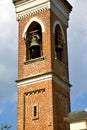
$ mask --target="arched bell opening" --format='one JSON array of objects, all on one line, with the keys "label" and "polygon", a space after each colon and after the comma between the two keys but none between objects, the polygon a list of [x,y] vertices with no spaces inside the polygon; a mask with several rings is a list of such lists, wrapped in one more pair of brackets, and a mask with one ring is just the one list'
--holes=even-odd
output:
[{"label": "arched bell opening", "polygon": [[31,23],[27,31],[26,36],[26,60],[29,60],[41,57],[42,55],[42,30],[40,24],[34,21],[34,22]]},{"label": "arched bell opening", "polygon": [[62,32],[60,27],[58,23],[55,28],[55,58],[61,60],[59,61],[63,61],[63,50],[64,40]]}]

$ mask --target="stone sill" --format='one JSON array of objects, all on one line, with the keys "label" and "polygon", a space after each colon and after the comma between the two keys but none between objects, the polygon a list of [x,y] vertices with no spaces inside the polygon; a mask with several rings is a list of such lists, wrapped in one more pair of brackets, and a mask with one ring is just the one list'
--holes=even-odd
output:
[{"label": "stone sill", "polygon": [[32,120],[39,120],[39,117],[33,117]]},{"label": "stone sill", "polygon": [[42,57],[39,57],[34,59],[28,60],[24,62],[25,66],[26,64],[30,64],[30,63],[39,61],[44,60],[44,59],[43,55]]}]

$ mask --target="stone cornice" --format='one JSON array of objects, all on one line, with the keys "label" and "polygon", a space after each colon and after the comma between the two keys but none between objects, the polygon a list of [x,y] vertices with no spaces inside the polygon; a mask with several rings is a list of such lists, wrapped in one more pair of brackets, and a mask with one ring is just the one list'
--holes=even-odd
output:
[{"label": "stone cornice", "polygon": [[[63,2],[63,0],[62,1],[62,2],[59,0],[40,0],[42,1],[38,0],[19,0],[21,1],[14,2],[15,6],[16,13],[17,17],[18,20],[26,17],[32,16],[38,13],[40,13],[49,9],[51,9],[59,18],[60,16],[60,18],[64,23],[64,24],[68,25],[69,14],[71,10],[71,5],[70,7],[68,2],[68,6],[67,6],[67,2]],[[69,9],[68,7],[69,6]]]},{"label": "stone cornice", "polygon": [[48,73],[37,75],[31,77],[27,77],[22,79],[19,79],[15,82],[17,82],[18,87],[24,87],[24,86],[36,83],[48,80],[53,80],[54,81],[63,88],[67,90],[69,93],[71,85],[66,81],[62,79],[57,75],[55,73],[49,72]]},{"label": "stone cornice", "polygon": [[37,8],[33,8],[35,9],[28,11],[30,10],[27,10],[22,13],[18,13],[17,16],[17,20],[19,20],[23,18],[24,18],[35,15],[36,14],[43,12],[49,9],[48,8],[47,6],[43,6],[45,7]]},{"label": "stone cornice", "polygon": [[49,9],[50,8],[50,4],[49,0],[40,0],[42,1],[36,0],[32,0],[30,1],[25,1],[23,4],[23,1],[17,2],[19,3],[13,3],[15,4],[15,8],[17,17],[18,20],[22,18],[27,17],[34,15],[38,13],[40,13]]}]

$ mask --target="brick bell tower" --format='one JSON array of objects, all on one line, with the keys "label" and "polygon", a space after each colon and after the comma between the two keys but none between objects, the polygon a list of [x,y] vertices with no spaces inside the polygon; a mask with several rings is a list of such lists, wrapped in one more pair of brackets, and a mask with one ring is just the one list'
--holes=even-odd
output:
[{"label": "brick bell tower", "polygon": [[19,34],[18,51],[18,78],[17,82],[18,90],[18,125],[17,130],[69,130],[69,125],[64,122],[64,117],[66,117],[70,111],[70,88],[68,70],[68,65],[67,42],[67,31],[68,25],[69,15],[72,9],[72,7],[68,2],[67,0],[13,0],[13,2],[15,6],[18,23]]}]

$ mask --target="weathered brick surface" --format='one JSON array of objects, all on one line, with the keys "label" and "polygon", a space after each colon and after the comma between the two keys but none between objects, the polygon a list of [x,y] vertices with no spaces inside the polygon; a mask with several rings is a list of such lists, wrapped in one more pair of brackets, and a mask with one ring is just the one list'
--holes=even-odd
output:
[{"label": "weathered brick surface", "polygon": [[26,25],[32,17],[21,19],[19,22],[19,60],[18,67],[19,65],[18,69],[19,68],[18,76],[19,80],[21,78],[28,77],[32,75],[37,75],[39,73],[46,73],[46,72],[51,70],[51,49],[50,49],[51,47],[50,42],[51,44],[50,40],[51,42],[50,31],[50,13],[51,12],[47,11],[36,15],[35,16],[42,21],[45,27],[45,31],[46,30],[42,35],[42,43],[43,53],[42,51],[44,58],[44,60],[42,61],[37,61],[30,64],[28,64],[24,65],[24,63],[26,60],[26,47],[24,39],[22,37],[23,32]]},{"label": "weathered brick surface", "polygon": [[[31,129],[36,130],[36,129],[39,130],[53,130],[53,113],[52,96],[52,81],[50,80],[46,81],[45,81],[38,83],[32,84],[27,86],[21,87],[18,89],[18,130],[23,130],[23,125],[25,128],[25,130],[33,130]],[[38,118],[39,119],[34,120],[32,119],[33,109],[32,109],[34,104],[38,104],[39,109]],[[44,89],[44,92],[34,93],[31,92],[34,92],[37,90],[41,90],[39,89]],[[30,93],[28,92],[32,93],[29,95],[26,93]],[[51,126],[49,126],[49,125],[51,121]]]},{"label": "weathered brick surface", "polygon": [[[38,19],[39,19],[44,23],[45,29],[46,30],[42,35],[42,51],[44,58],[44,60],[35,62],[31,63],[33,64],[28,64],[24,65],[24,63],[26,60],[26,47],[25,42],[22,36],[24,29],[26,25],[32,17],[30,18],[25,18],[20,20],[19,23],[19,64],[18,62],[19,70],[18,76],[19,80],[21,78],[28,77],[32,75],[38,75],[36,74],[40,73],[38,74],[45,73],[48,71],[53,71],[62,77],[63,79],[68,80],[68,66],[67,62],[68,64],[67,49],[67,42],[64,44],[63,51],[64,49],[63,54],[63,61],[62,63],[57,60],[55,60],[55,40],[53,32],[53,26],[54,22],[58,20],[59,21],[63,24],[62,25],[65,35],[65,40],[66,38],[66,28],[65,26],[59,18],[55,16],[55,13],[54,15],[52,11],[51,13],[51,17],[50,15],[50,11],[47,11],[36,15]],[[52,55],[52,59],[51,57]]]},{"label": "weathered brick surface", "polygon": [[[52,71],[54,72],[65,80],[68,81],[68,62],[67,47],[67,28],[61,20],[60,18],[59,20],[59,16],[58,18],[52,11],[51,14],[51,31],[52,29],[51,34],[51,46],[52,52],[51,50],[52,54],[51,52],[52,56]],[[65,38],[65,43],[63,45],[63,61],[61,62],[57,59],[56,61],[55,58],[55,52],[54,54],[55,50],[55,35],[53,33],[53,26],[55,21],[59,21],[61,24],[64,32]]]},{"label": "weathered brick surface", "polygon": [[[68,83],[68,70],[67,45],[67,41],[64,45],[63,62],[62,64],[59,60],[55,60],[55,45],[54,40],[55,42],[53,31],[53,25],[56,20],[60,21],[63,27],[65,35],[65,39],[66,37],[66,27],[59,18],[54,15],[52,11],[51,13],[49,9],[48,11],[42,12],[34,16],[21,19],[19,22],[19,34],[18,61],[18,79],[21,79],[41,74],[49,72],[53,72],[61,78],[63,83],[66,83],[62,80],[66,80]],[[43,81],[23,86],[18,88],[18,130],[69,130],[68,125],[64,123],[64,116],[68,116],[67,115],[70,110],[70,97],[69,92],[60,85],[55,82],[51,80],[45,80],[47,81]],[[25,42],[22,36],[24,29],[26,25],[32,17],[36,17],[42,21],[45,27],[45,31],[42,35],[42,48],[44,60],[39,60],[25,64],[24,64],[26,60],[26,47]],[[33,112],[33,106],[38,103],[38,119],[33,120],[32,114]],[[35,92],[40,90],[45,88],[45,92]]]},{"label": "weathered brick surface", "polygon": [[[65,90],[55,82],[51,80],[46,80],[48,81],[37,82],[39,83],[32,84],[18,88],[18,130],[24,130],[23,128],[25,127],[25,130],[32,130],[32,129],[37,130],[59,130],[57,129],[64,130],[70,130],[66,128],[68,128],[68,125],[64,123],[64,116],[65,118],[70,110],[69,92],[68,92]],[[38,108],[39,110],[38,115],[38,119],[35,120],[34,121],[32,116],[33,112],[33,106],[36,104],[38,104],[39,108]],[[40,89],[45,89],[45,91],[44,92],[34,93],[36,90],[42,90]],[[30,94],[28,96],[28,93],[32,93]]]},{"label": "weathered brick surface", "polygon": [[64,130],[69,130],[69,125],[64,122],[64,117],[68,116],[68,114],[70,111],[70,97],[69,92],[68,92],[54,81],[53,82],[53,86],[52,84],[53,88],[53,116],[54,126],[54,130],[59,130],[57,129]]}]

